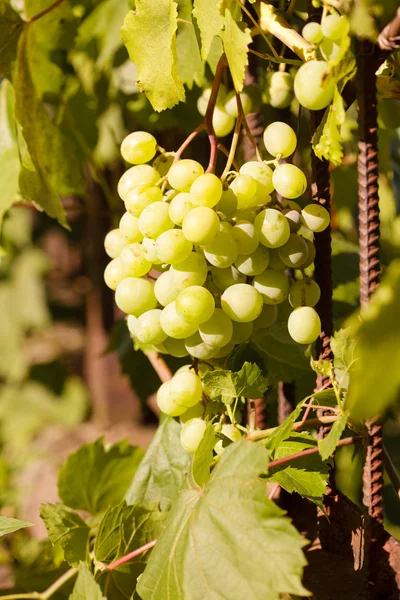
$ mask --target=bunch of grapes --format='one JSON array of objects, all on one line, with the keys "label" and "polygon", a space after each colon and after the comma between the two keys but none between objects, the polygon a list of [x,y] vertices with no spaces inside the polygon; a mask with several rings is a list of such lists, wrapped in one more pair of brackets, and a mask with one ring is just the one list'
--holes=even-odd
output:
[{"label": "bunch of grapes", "polygon": [[[126,207],[118,228],[108,232],[104,247],[112,260],[105,269],[105,283],[114,290],[117,306],[128,315],[127,322],[132,337],[142,345],[176,357],[188,356],[201,361],[212,361],[227,357],[236,347],[250,339],[254,331],[270,328],[277,318],[277,306],[288,299],[293,309],[288,318],[288,332],[298,344],[311,344],[320,334],[320,320],[314,308],[320,297],[320,286],[303,272],[314,261],[313,235],[329,226],[329,214],[321,205],[311,203],[302,209],[294,200],[305,192],[307,184],[305,175],[297,166],[280,161],[294,153],[297,142],[295,133],[286,123],[274,122],[264,132],[265,147],[274,158],[270,161],[248,161],[238,171],[229,171],[223,181],[213,173],[205,171],[200,163],[190,159],[176,159],[163,178],[157,168],[157,159],[153,166],[146,164],[154,158],[158,148],[155,138],[147,132],[134,132],[126,137],[121,146],[122,158],[134,165],[123,174],[118,185],[118,192]],[[202,411],[202,385],[197,373],[185,370],[160,387],[157,400],[162,411],[175,417],[188,413],[182,432],[184,447],[193,452],[196,444],[186,441],[201,438],[205,423],[198,411]],[[287,269],[294,270],[301,278],[290,282]],[[274,190],[287,200],[280,202],[272,196]]]}]

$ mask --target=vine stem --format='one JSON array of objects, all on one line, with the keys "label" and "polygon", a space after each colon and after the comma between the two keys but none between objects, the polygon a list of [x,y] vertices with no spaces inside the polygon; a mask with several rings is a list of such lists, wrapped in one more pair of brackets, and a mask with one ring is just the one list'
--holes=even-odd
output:
[{"label": "vine stem", "polygon": [[40,19],[49,13],[61,4],[64,0],[56,0],[56,1],[46,8],[35,15],[25,20],[26,25],[36,21]]},{"label": "vine stem", "polygon": [[[228,159],[229,155],[229,151],[228,150],[223,144],[219,143],[217,149],[223,153]],[[235,160],[233,160],[233,163],[232,163],[236,171],[240,170],[239,169],[239,166]]]},{"label": "vine stem", "polygon": [[238,108],[238,119],[241,119],[247,136],[251,143],[255,151],[258,162],[262,162],[262,157],[255,139],[251,131],[244,113],[240,96],[235,90],[237,104]]},{"label": "vine stem", "polygon": [[[298,431],[304,428],[317,426],[324,424],[330,424],[335,422],[342,417],[335,415],[337,416],[325,416],[317,417],[306,420],[299,421],[294,423],[292,429],[294,431]],[[257,441],[266,438],[270,435],[275,432],[278,427],[273,427],[265,430],[250,432],[246,438],[252,441]]]},{"label": "vine stem", "polygon": [[184,151],[190,144],[193,140],[201,131],[205,129],[205,125],[203,121],[191,134],[190,134],[178,149],[175,154],[174,160],[173,163],[177,162]]},{"label": "vine stem", "polygon": [[105,566],[103,570],[110,571],[128,562],[132,559],[140,555],[150,549],[154,547],[157,542],[157,539],[155,539],[128,554]]},{"label": "vine stem", "polygon": [[281,41],[304,61],[315,58],[315,47],[307,42],[294,28],[290,26],[283,16],[271,5],[261,1],[260,6],[260,26],[263,31],[270,33]]},{"label": "vine stem", "polygon": [[43,592],[34,592],[1,596],[1,600],[29,600],[47,600],[53,596],[64,584],[77,574],[77,569],[73,567],[67,571]]},{"label": "vine stem", "polygon": [[[297,453],[269,462],[268,468],[272,468],[285,464],[294,460],[301,459],[302,457],[318,453],[320,448],[316,445],[315,447],[307,449]],[[352,445],[362,441],[362,436],[351,436],[353,437],[343,438],[337,443],[337,447],[341,446]]]},{"label": "vine stem", "polygon": [[164,383],[170,380],[173,376],[171,371],[165,362],[157,352],[147,352],[146,355],[153,367],[160,379]]}]

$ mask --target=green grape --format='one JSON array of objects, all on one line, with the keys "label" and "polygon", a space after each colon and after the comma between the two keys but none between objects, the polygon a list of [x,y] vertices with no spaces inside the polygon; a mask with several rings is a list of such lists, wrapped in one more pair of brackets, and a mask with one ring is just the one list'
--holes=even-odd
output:
[{"label": "green grape", "polygon": [[242,322],[232,321],[233,329],[233,334],[231,340],[232,343],[237,344],[241,344],[247,341],[251,337],[253,330],[253,322]]},{"label": "green grape", "polygon": [[314,307],[319,301],[321,295],[321,291],[318,284],[310,278],[307,277],[293,283],[290,288],[289,295],[289,301],[292,307],[295,308],[302,306],[307,306]]},{"label": "green grape", "polygon": [[268,152],[273,156],[281,156],[281,158],[285,158],[291,155],[295,151],[297,143],[297,138],[293,129],[284,122],[277,121],[270,124],[265,130],[263,136],[265,146]]},{"label": "green grape", "polygon": [[161,265],[162,261],[158,258],[156,248],[156,241],[146,237],[144,237],[141,243],[144,257],[154,265]]},{"label": "green grape", "polygon": [[291,164],[279,164],[276,168],[273,175],[273,181],[275,188],[278,193],[286,198],[292,199],[297,198],[303,194],[307,187],[307,181],[303,172],[297,167]]},{"label": "green grape", "polygon": [[266,99],[267,103],[274,108],[281,109],[289,107],[294,97],[293,84],[293,79],[290,73],[278,71],[269,74],[267,78]]},{"label": "green grape", "polygon": [[287,277],[284,273],[268,269],[264,273],[254,278],[253,284],[256,290],[258,290],[262,297],[264,304],[278,304],[284,301],[288,297],[289,289],[289,281]]},{"label": "green grape", "polygon": [[151,134],[143,131],[136,131],[125,137],[121,145],[121,155],[126,162],[133,164],[141,164],[149,162],[153,158],[156,153],[157,147],[157,141]]},{"label": "green grape", "polygon": [[301,224],[301,214],[296,210],[289,210],[287,209],[283,211],[283,212],[288,222],[290,229],[291,233],[296,233],[299,231]]},{"label": "green grape", "polygon": [[290,228],[288,222],[283,214],[279,210],[267,208],[260,212],[256,217],[254,225],[259,235],[261,244],[269,248],[276,248],[284,245],[288,241],[290,234]]},{"label": "green grape", "polygon": [[224,346],[220,348],[218,348],[218,352],[215,356],[216,359],[220,358],[224,358],[228,356],[233,350],[235,346],[231,339],[229,343]]},{"label": "green grape", "polygon": [[215,175],[211,173],[204,173],[195,180],[190,189],[190,200],[193,205],[198,206],[206,206],[210,208],[214,207],[218,203],[221,198],[223,190],[221,180]]},{"label": "green grape", "polygon": [[[238,441],[242,438],[241,432],[232,424],[223,424],[221,431],[222,434],[233,442]],[[213,448],[217,455],[220,455],[225,449],[224,442],[221,438]]]},{"label": "green grape", "polygon": [[126,238],[129,243],[137,242],[141,242],[143,238],[138,226],[138,218],[129,212],[125,212],[121,218],[119,224],[119,229],[122,235]]},{"label": "green grape", "polygon": [[242,323],[253,321],[259,316],[262,310],[263,302],[262,296],[260,294],[254,287],[248,284],[243,283],[233,285],[225,290],[221,297],[221,306],[223,311],[234,321]]},{"label": "green grape", "polygon": [[196,207],[186,214],[182,226],[183,233],[188,240],[196,244],[202,245],[209,244],[215,237],[218,232],[219,226],[219,219],[217,213],[211,208],[201,206],[203,207]]},{"label": "green grape", "polygon": [[223,269],[213,267],[211,270],[212,279],[216,286],[221,290],[225,290],[231,286],[235,284],[243,283],[246,281],[246,277],[239,272],[234,266],[232,266],[227,268]]},{"label": "green grape", "polygon": [[153,164],[153,167],[157,169],[161,177],[165,177],[172,165],[174,160],[174,156],[173,153],[166,153],[164,154],[160,154]]},{"label": "green grape", "polygon": [[174,225],[169,216],[169,205],[165,202],[155,202],[144,209],[139,218],[139,229],[143,235],[152,239],[157,239],[160,234],[174,227]]},{"label": "green grape", "polygon": [[269,253],[268,249],[259,246],[252,254],[248,255],[239,255],[235,262],[236,268],[243,274],[249,276],[253,276],[261,274],[269,265]]},{"label": "green grape", "polygon": [[171,187],[182,192],[189,192],[191,186],[198,177],[204,173],[204,170],[201,164],[191,159],[181,159],[172,165],[168,173],[168,181]]},{"label": "green grape", "polygon": [[273,192],[274,188],[272,181],[273,172],[271,168],[263,162],[255,161],[250,161],[243,164],[239,172],[242,175],[248,175],[252,177],[256,181],[257,185],[257,195],[266,197]]},{"label": "green grape", "polygon": [[128,315],[127,320],[127,326],[131,336],[136,336],[136,326],[138,318],[133,315]]},{"label": "green grape", "polygon": [[230,115],[222,108],[216,106],[213,113],[212,122],[215,134],[218,137],[224,137],[230,133],[233,129],[235,125],[235,118]]},{"label": "green grape", "polygon": [[305,25],[302,30],[302,35],[304,39],[308,42],[312,44],[318,44],[322,40],[323,36],[322,30],[320,24],[315,22],[310,22]]},{"label": "green grape", "polygon": [[111,289],[115,291],[118,285],[122,280],[125,276],[121,265],[120,258],[118,257],[109,262],[105,269],[104,274],[104,280],[107,286]]},{"label": "green grape", "polygon": [[161,326],[164,331],[169,337],[177,339],[183,339],[192,335],[196,332],[198,327],[197,324],[189,324],[177,313],[175,301],[173,301],[163,309],[160,319]]},{"label": "green grape", "polygon": [[180,291],[188,287],[197,285],[201,286],[205,283],[207,276],[207,264],[205,258],[196,252],[192,252],[185,260],[179,263],[175,264],[169,269],[172,276],[174,285],[178,286]]},{"label": "green grape", "polygon": [[300,344],[311,344],[317,339],[321,332],[321,323],[318,315],[314,308],[308,306],[304,307],[303,306],[294,309],[290,315],[288,321],[288,331],[293,340]]},{"label": "green grape", "polygon": [[215,207],[215,211],[221,212],[228,218],[232,216],[235,212],[237,208],[237,198],[235,194],[232,189],[229,187],[223,191],[221,198]]},{"label": "green grape", "polygon": [[259,244],[259,236],[258,232],[253,224],[248,221],[241,220],[243,221],[237,221],[233,227],[231,233],[233,238],[236,242],[238,246],[238,250],[240,255],[247,255],[253,253],[257,248]]},{"label": "green grape", "polygon": [[147,274],[152,269],[152,263],[145,258],[143,248],[140,243],[133,243],[126,246],[119,257],[122,270],[126,277],[141,277]]},{"label": "green grape", "polygon": [[162,191],[159,187],[155,186],[140,185],[133,188],[128,191],[125,197],[125,209],[134,216],[139,217],[145,208],[153,203],[162,201],[163,197]]},{"label": "green grape", "polygon": [[279,255],[279,249],[269,249],[270,262],[269,263],[269,268],[274,270],[277,271],[284,271],[288,268],[287,267],[282,261]]},{"label": "green grape", "polygon": [[305,225],[313,232],[322,232],[329,226],[330,222],[330,215],[328,211],[322,206],[316,203],[306,206],[302,211],[302,220]]},{"label": "green grape", "polygon": [[204,405],[200,402],[194,406],[189,408],[184,414],[180,416],[180,424],[184,424],[191,419],[196,418],[200,418],[204,416],[205,409]]},{"label": "green grape", "polygon": [[169,215],[171,219],[176,225],[181,226],[186,215],[194,206],[190,200],[190,194],[187,192],[179,192],[171,201],[169,207]]},{"label": "green grape", "polygon": [[[238,109],[235,91],[233,90],[227,94],[224,106],[225,111],[233,117],[238,118]],[[244,116],[252,112],[252,100],[250,96],[244,91],[239,94],[243,110]]]},{"label": "green grape", "polygon": [[301,213],[301,208],[299,204],[292,200],[288,200],[287,198],[283,198],[280,203],[283,211],[292,210],[296,211],[300,213]]},{"label": "green grape", "polygon": [[167,381],[162,384],[158,390],[157,395],[157,403],[160,409],[163,413],[173,417],[182,415],[187,409],[187,407],[178,405],[172,400],[170,392],[171,381]]},{"label": "green grape", "polygon": [[264,329],[268,328],[276,321],[278,313],[278,309],[276,305],[264,304],[262,311],[258,318],[254,322],[254,329]]},{"label": "green grape", "polygon": [[238,257],[238,246],[230,232],[224,231],[219,231],[211,243],[204,246],[204,255],[210,264],[219,268],[226,268],[231,266]]},{"label": "green grape", "polygon": [[187,258],[191,253],[193,249],[193,244],[186,239],[182,231],[178,229],[171,229],[164,232],[157,238],[156,245],[157,257],[164,263],[173,264],[181,262]]},{"label": "green grape", "polygon": [[126,238],[119,229],[112,229],[106,236],[104,242],[105,251],[110,258],[114,259],[119,257],[123,249],[127,246],[128,242]]},{"label": "green grape", "polygon": [[184,357],[188,355],[188,351],[186,349],[185,344],[185,340],[181,339],[176,339],[168,337],[163,344],[167,353],[172,356],[178,358]]},{"label": "green grape", "polygon": [[294,84],[295,95],[300,104],[310,110],[321,110],[330,104],[332,100],[336,84],[335,79],[328,64],[324,61],[310,60],[303,64],[299,69],[295,77]]},{"label": "green grape", "polygon": [[166,306],[173,302],[176,298],[180,290],[178,285],[176,285],[173,279],[173,275],[170,270],[160,274],[156,280],[154,286],[154,292],[157,300],[162,306]]},{"label": "green grape", "polygon": [[204,435],[205,431],[207,427],[207,423],[203,420],[199,418],[194,418],[187,421],[182,427],[180,437],[180,441],[183,448],[189,453],[194,454],[197,450]]},{"label": "green grape", "polygon": [[211,318],[199,325],[199,333],[202,340],[207,344],[213,347],[221,348],[230,342],[233,332],[232,321],[222,309],[216,308]]},{"label": "green grape", "polygon": [[303,264],[302,268],[305,269],[311,265],[314,261],[316,254],[316,249],[314,243],[307,239],[305,239],[308,249],[309,252],[307,261]]},{"label": "green grape", "polygon": [[187,322],[199,325],[212,317],[215,309],[215,303],[213,295],[205,288],[200,286],[192,286],[183,290],[176,298],[176,309],[178,314]]},{"label": "green grape", "polygon": [[152,283],[144,279],[131,277],[129,277],[122,280],[118,285],[116,290],[115,299],[117,306],[124,312],[138,317],[145,312],[156,307],[157,301],[154,292],[154,288]]},{"label": "green grape", "polygon": [[[205,115],[210,97],[211,93],[211,86],[204,88],[202,93],[197,102],[197,108],[199,112],[202,116],[206,116]],[[217,106],[222,107],[227,93],[225,86],[222,83],[219,87],[216,104]]]},{"label": "green grape", "polygon": [[193,370],[189,371],[185,371],[174,375],[171,380],[170,391],[171,397],[175,403],[190,408],[194,406],[200,402],[202,398],[202,393],[203,391],[201,379]]},{"label": "green grape", "polygon": [[163,342],[167,339],[167,336],[163,330],[160,323],[160,319],[162,311],[159,309],[153,309],[146,312],[139,316],[135,325],[135,335],[139,340],[141,342],[145,344],[159,344]]},{"label": "green grape", "polygon": [[250,208],[250,207],[254,206],[253,201],[256,196],[257,190],[257,182],[252,176],[248,175],[241,175],[239,174],[233,181],[230,186],[236,196],[237,200],[237,206],[238,210]]},{"label": "green grape", "polygon": [[322,35],[326,38],[333,40],[338,40],[339,38],[343,38],[343,36],[347,35],[349,28],[349,23],[346,17],[340,15],[336,13],[327,16],[323,19],[321,25]]},{"label": "green grape", "polygon": [[300,236],[294,233],[291,233],[289,239],[284,246],[279,248],[279,255],[283,263],[287,266],[295,269],[300,267],[307,261],[308,257],[308,247],[304,239]]},{"label": "green grape", "polygon": [[124,202],[128,192],[133,188],[137,186],[154,186],[160,179],[160,173],[153,167],[149,165],[136,165],[127,170],[121,177],[118,184],[117,190],[120,197]]},{"label": "green grape", "polygon": [[188,352],[191,356],[200,360],[208,360],[214,358],[218,352],[220,348],[211,346],[203,341],[198,332],[195,333],[195,334],[189,337],[185,341],[185,346]]}]

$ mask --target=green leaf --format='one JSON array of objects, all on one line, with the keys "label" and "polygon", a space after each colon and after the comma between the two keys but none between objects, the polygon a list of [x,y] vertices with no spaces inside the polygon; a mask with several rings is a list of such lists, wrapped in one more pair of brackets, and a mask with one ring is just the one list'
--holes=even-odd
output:
[{"label": "green leaf", "polygon": [[212,399],[216,399],[223,395],[223,401],[228,403],[234,398],[242,396],[254,399],[262,396],[268,385],[268,381],[263,375],[259,367],[255,364],[245,362],[240,371],[236,372],[220,370],[208,371],[203,378],[203,384],[205,393]]},{"label": "green leaf", "polygon": [[265,362],[265,371],[268,378],[271,383],[280,381],[285,382],[290,382],[299,377],[303,376],[306,372],[310,370],[309,359],[306,355],[305,347],[300,345],[289,339],[289,334],[285,330],[285,336],[280,335],[280,332],[273,331],[266,333],[263,332],[258,334],[253,338],[253,342],[258,350],[261,352]]},{"label": "green leaf", "polygon": [[128,504],[140,503],[146,505],[151,505],[158,503],[162,511],[167,511],[171,506],[183,484],[184,478],[189,469],[190,463],[190,458],[188,454],[182,447],[180,440],[181,425],[171,417],[164,417],[147,451],[126,494]]},{"label": "green leaf", "polygon": [[213,454],[213,449],[217,441],[215,434],[214,425],[210,424],[209,423],[197,450],[194,455],[191,468],[191,479],[194,485],[201,487],[203,487],[208,480],[210,475],[210,466],[214,459]]},{"label": "green leaf", "polygon": [[224,20],[221,14],[221,10],[222,0],[194,0],[193,14],[196,19],[200,31],[201,41],[201,56],[204,62],[206,61],[210,51],[215,36],[221,37]]},{"label": "green leaf", "polygon": [[290,415],[267,437],[266,442],[266,446],[273,454],[275,459],[275,453],[280,447],[282,442],[290,436],[292,432],[293,425],[298,418],[303,408],[303,404],[308,399],[306,398],[297,404],[297,405]]},{"label": "green leaf", "polygon": [[334,389],[330,387],[326,389],[314,392],[311,397],[314,405],[320,405],[333,407],[337,407],[337,398]]},{"label": "green leaf", "polygon": [[248,64],[248,46],[252,41],[252,37],[249,28],[241,28],[242,23],[236,23],[232,16],[230,11],[226,8],[225,13],[225,26],[221,36],[224,44],[224,48],[233,82],[236,91],[240,92],[243,88],[245,73],[245,69]]},{"label": "green leaf", "polygon": [[33,526],[33,524],[29,522],[4,516],[0,516],[0,537],[16,531],[20,529]]},{"label": "green leaf", "polygon": [[78,576],[72,592],[69,597],[69,600],[107,600],[107,598],[103,596],[100,588],[90,571],[84,563],[80,563],[79,567]]},{"label": "green leaf", "polygon": [[0,174],[0,186],[1,190],[0,205],[0,224],[5,213],[17,199],[20,164],[17,141],[15,115],[15,97],[12,84],[7,80],[3,80],[0,85],[0,136],[1,140],[0,157],[0,161],[2,166]]},{"label": "green leaf", "polygon": [[76,509],[84,510],[94,515],[106,510],[110,506],[118,504],[124,497],[141,460],[143,453],[138,447],[131,446],[128,442],[122,441],[105,449],[102,438],[92,443],[84,445],[69,456],[59,473],[58,486],[59,496],[66,505]]},{"label": "green leaf", "polygon": [[312,370],[318,374],[325,376],[330,377],[333,375],[333,367],[332,363],[326,360],[315,360],[311,358],[310,362]]},{"label": "green leaf", "polygon": [[342,415],[338,421],[334,422],[329,432],[323,439],[319,439],[318,442],[319,451],[322,459],[327,460],[334,452],[340,439],[342,434],[346,427],[348,414],[346,413]]},{"label": "green leaf", "polygon": [[346,402],[346,408],[350,410],[351,416],[356,419],[364,419],[373,417],[381,414],[397,401],[400,388],[400,340],[400,259],[396,259],[391,263],[381,283],[362,313],[361,317],[357,314],[353,315],[349,322],[352,337],[358,340],[354,353],[354,361],[350,371],[350,381],[349,390]]},{"label": "green leaf", "polygon": [[183,491],[168,517],[165,529],[152,552],[147,568],[138,582],[137,591],[143,600],[164,600],[168,598],[189,598],[193,600],[207,600],[217,598],[233,600],[260,600],[278,600],[280,593],[293,593],[302,596],[308,593],[301,584],[302,571],[306,562],[301,549],[306,543],[281,510],[271,501],[266,498],[265,485],[259,478],[260,473],[265,472],[268,460],[267,451],[261,445],[243,441],[233,444],[227,448],[212,473],[204,489],[190,489]]},{"label": "green leaf", "polygon": [[131,59],[138,69],[138,79],[137,83],[141,92],[145,93],[156,111],[171,108],[179,102],[185,100],[185,93],[183,85],[178,76],[175,33],[177,29],[177,4],[172,0],[158,0],[156,11],[153,0],[136,0],[136,11],[127,13],[121,32],[123,41],[127,48]]},{"label": "green leaf", "polygon": [[325,112],[324,116],[318,128],[313,141],[313,148],[316,156],[322,160],[324,158],[336,165],[340,165],[343,157],[342,138],[340,128],[345,119],[345,112],[343,99],[336,86],[335,90],[333,100],[329,107]]},{"label": "green leaf", "polygon": [[80,561],[85,561],[88,553],[89,528],[79,515],[67,507],[60,504],[41,504],[40,515],[44,522],[50,539],[53,545],[59,544],[63,548],[65,560],[72,566],[78,566]]},{"label": "green leaf", "polygon": [[23,22],[19,15],[12,7],[9,0],[0,0],[0,78],[10,74],[14,61],[16,60],[18,41],[23,29]]},{"label": "green leaf", "polygon": [[[352,4],[352,8],[349,19],[351,32],[355,34],[357,37],[370,39],[372,41],[376,43],[379,33],[376,27],[372,12],[370,14],[370,8],[372,8],[370,0],[361,0]],[[375,7],[378,8],[379,4]]]},{"label": "green leaf", "polygon": [[335,332],[331,339],[331,346],[334,356],[334,363],[335,369],[339,369],[343,371],[349,369],[352,365],[356,358],[356,353],[357,340],[353,337],[351,328],[348,327]]},{"label": "green leaf", "polygon": [[[319,505],[322,505],[322,497],[326,490],[326,481],[328,474],[328,468],[326,464],[322,462],[321,457],[317,454],[294,460],[292,463],[286,463],[282,465],[270,468],[268,471],[268,480],[278,483],[283,488],[290,493],[295,492]],[[317,446],[317,441],[310,435],[303,433],[296,433],[292,432],[289,438],[285,439],[274,452],[274,459],[280,459]]]},{"label": "green leaf", "polygon": [[191,90],[194,83],[200,87],[203,82],[205,68],[201,58],[199,45],[194,24],[192,20],[192,0],[177,0],[178,8],[178,18],[184,20],[178,22],[178,27],[176,41],[176,47],[178,59],[178,75],[182,82]]}]

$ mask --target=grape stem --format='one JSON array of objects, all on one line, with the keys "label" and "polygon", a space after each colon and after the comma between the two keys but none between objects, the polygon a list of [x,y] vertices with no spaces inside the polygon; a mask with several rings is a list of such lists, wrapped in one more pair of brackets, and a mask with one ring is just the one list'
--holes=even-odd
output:
[{"label": "grape stem", "polygon": [[154,547],[157,541],[156,539],[151,541],[137,549],[118,559],[108,565],[105,565],[104,568],[105,571],[109,571],[113,570],[122,565],[125,564],[134,558],[142,554],[148,550]]},{"label": "grape stem", "polygon": [[[310,448],[294,454],[269,462],[268,469],[279,466],[285,464],[294,460],[301,459],[302,457],[318,453],[320,447],[316,446],[311,448]],[[351,437],[343,438],[337,443],[337,447],[342,446],[353,445],[363,440],[363,436],[353,436]]]},{"label": "grape stem", "polygon": [[262,163],[262,157],[255,140],[248,125],[246,117],[244,114],[243,108],[241,100],[240,95],[235,91],[236,98],[238,110],[238,120],[240,119],[243,124],[246,134],[250,141],[255,151],[258,161]]},{"label": "grape stem", "polygon": [[161,357],[159,353],[155,352],[147,352],[146,355],[153,367],[160,379],[164,383],[170,380],[173,376],[171,371],[165,362]]},{"label": "grape stem", "polygon": [[53,596],[64,584],[77,574],[77,568],[71,568],[60,576],[59,578],[44,591],[40,592],[18,593],[9,595],[1,596],[2,600],[21,600],[25,599],[38,600],[47,600]]},{"label": "grape stem", "polygon": [[231,167],[234,161],[234,157],[237,149],[242,121],[242,119],[238,116],[236,122],[231,144],[230,151],[229,149],[228,159],[224,170],[220,178],[222,182],[224,181],[230,172]]},{"label": "grape stem", "polygon": [[[226,157],[229,157],[229,153],[228,149],[223,145],[224,144],[218,143],[218,150],[225,154]],[[234,161],[233,159],[233,163],[232,163],[236,171],[240,170],[239,169],[239,167],[235,159]]]},{"label": "grape stem", "polygon": [[227,59],[225,54],[222,54],[217,65],[209,99],[206,111],[204,118],[203,125],[206,129],[208,134],[210,145],[210,157],[208,166],[205,172],[209,172],[213,173],[215,169],[217,156],[218,141],[214,130],[212,121],[222,77],[227,65]]},{"label": "grape stem", "polygon": [[184,151],[198,134],[199,133],[206,128],[205,123],[203,122],[190,134],[178,149],[175,153],[174,162],[173,160],[174,163],[178,161]]},{"label": "grape stem", "polygon": [[265,60],[282,64],[288,64],[296,66],[301,66],[304,62],[296,59],[282,58],[278,57],[276,58],[268,54],[259,52],[249,48],[249,52]]},{"label": "grape stem", "polygon": [[[325,416],[317,417],[306,420],[299,421],[294,423],[292,429],[294,431],[298,431],[304,428],[310,427],[314,427],[323,424],[329,424],[334,422],[341,418],[341,416],[336,415],[334,416]],[[277,427],[273,427],[268,429],[255,431],[248,433],[247,439],[253,441],[257,441],[269,437],[273,433],[274,433]]]}]

